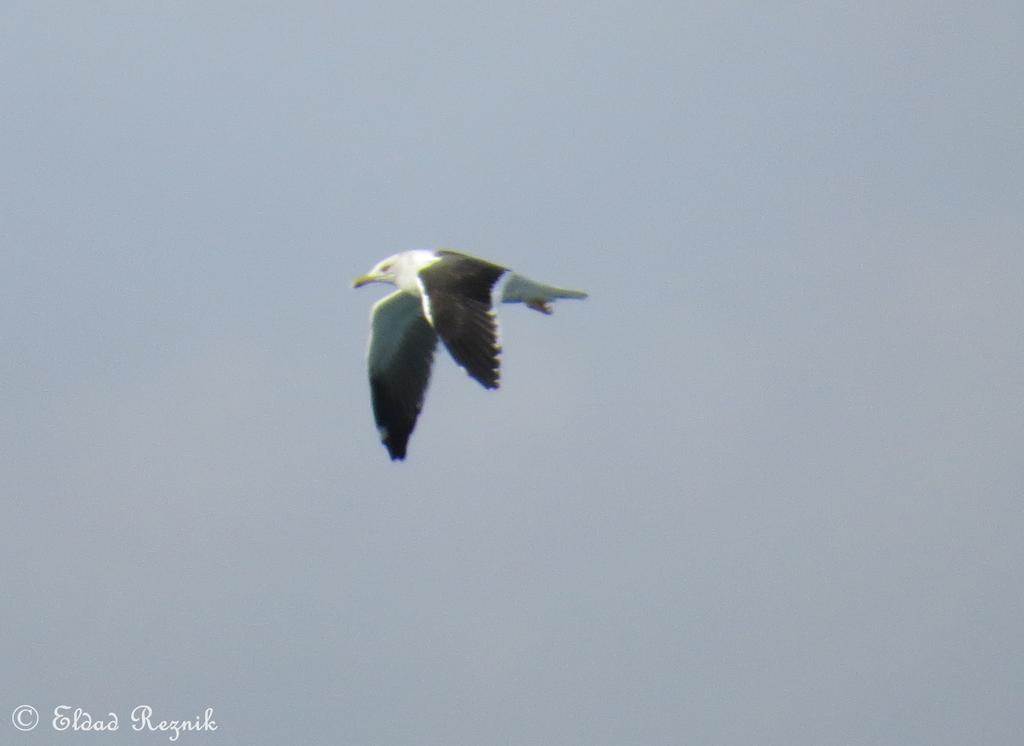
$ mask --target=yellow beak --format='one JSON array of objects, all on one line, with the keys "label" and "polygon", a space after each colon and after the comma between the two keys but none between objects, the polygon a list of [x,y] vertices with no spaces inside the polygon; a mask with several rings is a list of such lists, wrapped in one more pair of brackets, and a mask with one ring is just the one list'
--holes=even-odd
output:
[{"label": "yellow beak", "polygon": [[353,281],[352,288],[358,288],[370,283],[378,281],[378,276],[372,275],[364,275],[357,278]]}]

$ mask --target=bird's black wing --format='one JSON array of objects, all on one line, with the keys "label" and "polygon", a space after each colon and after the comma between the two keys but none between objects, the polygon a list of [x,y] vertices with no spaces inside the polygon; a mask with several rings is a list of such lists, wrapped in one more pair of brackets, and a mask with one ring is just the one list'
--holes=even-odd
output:
[{"label": "bird's black wing", "polygon": [[475,258],[448,251],[440,251],[440,261],[420,271],[419,276],[424,296],[424,308],[435,330],[456,362],[484,387],[491,389],[498,388],[500,347],[498,343],[497,327],[492,306],[491,292],[496,282],[507,269]]},{"label": "bird's black wing", "polygon": [[373,308],[368,356],[368,369],[374,417],[382,442],[387,449],[392,460],[405,459],[407,444],[423,405],[424,397],[429,381],[437,336],[423,315],[420,298],[398,290],[378,302]]}]

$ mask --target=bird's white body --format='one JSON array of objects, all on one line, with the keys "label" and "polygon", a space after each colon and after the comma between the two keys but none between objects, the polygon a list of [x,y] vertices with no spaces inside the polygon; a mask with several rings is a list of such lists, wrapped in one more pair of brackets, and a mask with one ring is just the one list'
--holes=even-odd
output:
[{"label": "bird's white body", "polygon": [[[356,281],[356,287],[372,282],[383,282],[392,284],[403,291],[421,298],[424,294],[420,272],[441,261],[442,257],[432,250],[409,250],[391,256],[381,261],[368,273]],[[587,297],[586,293],[539,283],[520,274],[509,271],[494,285],[494,301],[505,303],[523,302],[533,309],[547,314],[551,313],[550,303],[558,299],[582,299]],[[425,312],[429,315],[429,308],[425,306]]]}]

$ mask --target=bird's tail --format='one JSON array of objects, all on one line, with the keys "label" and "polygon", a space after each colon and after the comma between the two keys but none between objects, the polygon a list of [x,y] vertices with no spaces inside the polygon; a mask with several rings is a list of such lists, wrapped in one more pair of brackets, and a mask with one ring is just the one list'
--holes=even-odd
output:
[{"label": "bird's tail", "polygon": [[511,303],[522,302],[531,308],[546,314],[552,314],[551,302],[557,299],[583,299],[587,297],[587,293],[580,291],[556,287],[536,282],[519,274],[511,273],[502,289],[500,298],[502,303]]}]

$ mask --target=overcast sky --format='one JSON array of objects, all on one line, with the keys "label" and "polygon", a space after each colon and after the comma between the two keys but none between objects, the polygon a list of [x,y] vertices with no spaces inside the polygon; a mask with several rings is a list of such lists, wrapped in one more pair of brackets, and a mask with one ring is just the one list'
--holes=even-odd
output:
[{"label": "overcast sky", "polygon": [[[127,716],[140,703],[163,719],[190,719],[212,706],[219,730],[181,735],[180,744],[807,744],[1020,744],[1024,712],[1024,4],[946,1],[849,3],[519,2],[508,3],[4,2],[0,7],[0,404],[1,742],[166,743],[166,734],[133,734]],[[391,464],[372,424],[364,363],[369,308],[384,288],[350,289],[352,279],[397,250],[451,246],[592,295],[544,317],[517,306],[502,308],[503,388],[486,392],[442,354],[406,463]],[[117,734],[54,734],[52,708],[63,704],[122,719]],[[16,732],[10,713],[24,703],[41,711],[37,730]]]}]

